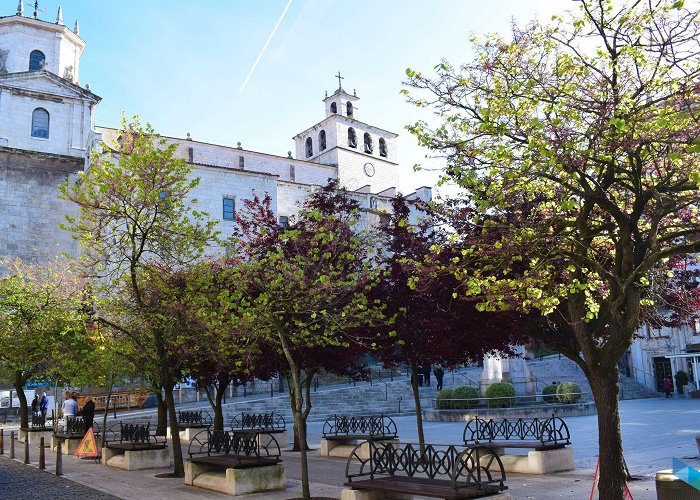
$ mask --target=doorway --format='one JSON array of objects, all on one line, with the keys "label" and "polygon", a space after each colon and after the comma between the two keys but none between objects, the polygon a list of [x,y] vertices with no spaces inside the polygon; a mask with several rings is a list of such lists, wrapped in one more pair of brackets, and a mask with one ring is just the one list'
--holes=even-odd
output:
[{"label": "doorway", "polygon": [[663,392],[663,382],[664,378],[668,378],[673,385],[673,375],[672,371],[671,362],[668,358],[662,357],[654,357],[653,360],[657,391],[659,392]]}]

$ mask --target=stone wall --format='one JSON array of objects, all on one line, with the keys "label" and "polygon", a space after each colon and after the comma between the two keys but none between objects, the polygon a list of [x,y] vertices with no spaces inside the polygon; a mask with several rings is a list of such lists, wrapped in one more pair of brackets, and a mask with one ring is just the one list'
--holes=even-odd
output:
[{"label": "stone wall", "polygon": [[83,167],[83,160],[79,159],[19,151],[0,147],[0,258],[15,257],[34,262],[43,262],[64,252],[77,256],[77,243],[69,233],[59,229],[59,224],[64,222],[66,214],[77,216],[77,207],[69,202],[58,198],[58,186],[69,180],[75,181],[77,174]]}]

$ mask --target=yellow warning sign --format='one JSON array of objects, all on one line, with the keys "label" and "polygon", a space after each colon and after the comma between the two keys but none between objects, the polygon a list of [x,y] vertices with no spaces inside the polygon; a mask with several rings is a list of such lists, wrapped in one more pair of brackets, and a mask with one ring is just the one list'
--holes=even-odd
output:
[{"label": "yellow warning sign", "polygon": [[98,453],[96,440],[92,428],[89,428],[74,454],[75,456],[84,457],[96,457],[99,455]]}]

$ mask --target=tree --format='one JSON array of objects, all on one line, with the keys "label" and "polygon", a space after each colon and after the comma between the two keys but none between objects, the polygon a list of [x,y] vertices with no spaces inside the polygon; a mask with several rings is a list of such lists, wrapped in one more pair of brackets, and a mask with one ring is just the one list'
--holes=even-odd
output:
[{"label": "tree", "polygon": [[[163,390],[169,414],[175,463],[174,474],[179,477],[185,474],[174,405],[173,389],[180,377],[178,356],[173,341],[181,332],[178,324],[154,307],[154,287],[162,285],[161,295],[167,291],[167,280],[162,276],[198,260],[202,255],[207,244],[215,239],[215,222],[207,220],[207,214],[196,210],[196,199],[190,199],[190,191],[198,185],[199,179],[190,177],[192,169],[185,161],[174,157],[176,144],[167,145],[165,140],[158,137],[149,125],[142,126],[136,116],[130,124],[124,120],[118,143],[103,146],[104,154],[95,154],[87,171],[81,174],[79,182],[61,186],[61,197],[76,203],[81,210],[78,218],[67,217],[64,229],[70,230],[82,246],[81,259],[93,280],[93,287],[100,300],[97,310],[100,322],[121,333],[122,341],[133,343],[134,362],[156,386],[158,393]],[[144,299],[147,289],[152,301],[148,302]]]},{"label": "tree", "polygon": [[[290,393],[295,433],[300,444],[306,442],[306,415],[310,406],[308,389],[311,384],[306,380],[306,399],[303,392],[304,349],[346,347],[363,340],[351,334],[359,328],[384,320],[380,305],[367,297],[376,277],[368,258],[368,249],[354,229],[359,217],[357,206],[333,182],[311,196],[288,228],[279,228],[270,207],[269,198],[262,200],[256,197],[238,214],[242,238],[237,239],[238,249],[243,261],[239,268],[241,282],[247,284],[243,293],[249,305],[242,309],[242,318],[248,322],[251,336],[261,338],[274,347],[278,355],[286,361],[291,382]],[[302,490],[305,499],[310,499],[306,446],[300,446]]]},{"label": "tree", "polygon": [[599,485],[600,499],[622,499],[625,479],[618,405],[618,360],[629,347],[644,308],[653,305],[648,293],[650,273],[669,258],[699,251],[698,227],[700,124],[698,13],[684,8],[683,1],[631,2],[618,8],[611,0],[579,0],[580,12],[555,17],[551,25],[514,26],[512,41],[495,35],[473,40],[474,60],[458,68],[442,61],[433,80],[408,69],[408,93],[415,104],[433,108],[442,122],[436,129],[421,121],[409,127],[420,143],[446,156],[445,179],[456,181],[469,199],[473,222],[490,234],[500,234],[493,249],[474,241],[463,256],[478,263],[477,269],[461,274],[468,294],[483,296],[481,307],[490,311],[510,307],[539,311],[561,326],[547,342],[580,365],[590,383],[598,410],[601,479]]},{"label": "tree", "polygon": [[75,360],[88,355],[92,349],[87,325],[90,319],[86,307],[89,303],[84,282],[65,259],[54,259],[44,264],[25,263],[16,258],[5,263],[5,274],[0,277],[0,369],[10,377],[20,402],[20,418],[22,428],[28,427],[27,403],[23,388],[26,382],[33,378],[66,377],[66,371],[75,367]]},{"label": "tree", "polygon": [[[393,331],[386,333],[380,355],[385,364],[407,363],[411,370],[411,383],[416,409],[416,419],[420,450],[424,450],[425,443],[418,383],[418,370],[420,366],[439,364],[448,369],[481,358],[490,351],[510,352],[509,345],[524,338],[530,326],[517,312],[483,314],[476,310],[477,300],[456,294],[461,284],[449,270],[449,264],[460,255],[459,249],[450,249],[448,234],[444,233],[437,224],[439,217],[432,217],[430,207],[413,205],[400,195],[392,200],[392,212],[389,224],[381,227],[384,243],[381,266],[384,271],[379,284],[373,293],[387,305],[387,314],[395,319],[390,326]],[[423,220],[411,225],[411,209],[423,216]],[[442,251],[436,255],[432,252],[438,246]]]}]

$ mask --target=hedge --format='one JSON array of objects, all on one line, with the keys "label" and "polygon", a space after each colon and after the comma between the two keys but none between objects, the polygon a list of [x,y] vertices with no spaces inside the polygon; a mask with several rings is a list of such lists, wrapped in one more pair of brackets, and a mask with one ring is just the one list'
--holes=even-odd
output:
[{"label": "hedge", "polygon": [[544,402],[551,403],[555,403],[557,399],[556,395],[558,386],[554,384],[551,384],[544,387],[542,391],[543,398]]},{"label": "hedge", "polygon": [[504,408],[511,407],[514,402],[515,390],[512,384],[505,382],[497,382],[488,387],[485,393],[486,398],[499,398],[497,399],[488,399],[488,408]]},{"label": "hedge", "polygon": [[559,384],[557,390],[557,395],[559,402],[564,403],[575,403],[581,400],[581,388],[578,383],[572,382],[564,382]]},{"label": "hedge", "polygon": [[475,408],[479,403],[478,399],[480,395],[479,389],[475,387],[463,386],[453,388],[447,388],[440,391],[436,398],[436,405],[437,409],[466,409]]}]

